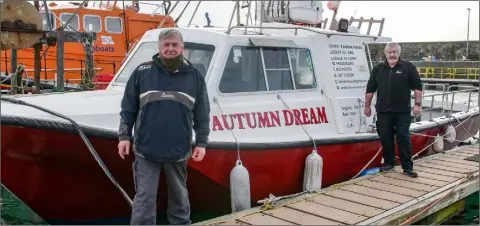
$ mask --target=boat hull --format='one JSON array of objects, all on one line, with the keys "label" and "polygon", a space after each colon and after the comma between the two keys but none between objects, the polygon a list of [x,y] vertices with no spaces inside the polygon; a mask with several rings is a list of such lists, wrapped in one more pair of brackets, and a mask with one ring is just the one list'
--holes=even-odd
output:
[{"label": "boat hull", "polygon": [[[129,223],[130,207],[93,158],[78,134],[49,129],[29,128],[2,124],[1,143],[1,173],[2,183],[45,220],[52,224],[120,224]],[[311,146],[280,149],[242,150],[240,156],[244,166],[249,170],[252,200],[252,205],[271,194],[278,196],[300,192],[302,188],[303,173],[305,158],[312,150]],[[212,217],[230,212],[229,174],[237,158],[236,150],[216,148],[209,148],[203,162],[189,162],[188,173],[188,185],[193,216],[200,213],[204,216],[208,215]],[[318,146],[318,150],[324,161],[322,187],[348,180],[358,173],[376,154],[380,147],[380,142],[376,140],[349,142],[347,138],[344,143],[324,144]],[[127,160],[121,160],[117,154],[117,140],[94,137],[88,138],[118,183],[126,190],[130,197],[134,197],[132,169],[133,156],[128,156]],[[457,137],[468,137],[466,130],[474,134],[478,131],[478,115],[464,122],[462,127],[457,128]],[[161,216],[166,211],[166,185],[164,179],[161,175],[158,199],[158,211]],[[411,136],[413,152],[417,153],[431,143],[433,139],[425,136]],[[445,129],[445,125],[438,128],[431,128],[418,132],[427,135],[436,135],[437,129],[441,131]],[[379,154],[367,168],[380,166],[382,154]]]}]

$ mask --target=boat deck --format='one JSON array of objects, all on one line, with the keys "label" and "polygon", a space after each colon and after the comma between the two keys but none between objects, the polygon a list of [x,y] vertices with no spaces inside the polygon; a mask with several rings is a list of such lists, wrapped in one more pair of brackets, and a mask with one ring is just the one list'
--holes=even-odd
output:
[{"label": "boat deck", "polygon": [[272,204],[261,206],[205,221],[196,223],[202,225],[261,225],[265,224],[272,225],[362,225],[411,224],[450,206],[455,206],[458,201],[479,190],[479,148],[477,143],[476,145],[462,146],[445,152],[432,155],[415,161],[414,168],[419,173],[419,178],[411,178],[403,175],[400,167],[396,167],[393,172],[365,176],[323,189],[315,193],[302,194],[294,198],[287,198]]}]

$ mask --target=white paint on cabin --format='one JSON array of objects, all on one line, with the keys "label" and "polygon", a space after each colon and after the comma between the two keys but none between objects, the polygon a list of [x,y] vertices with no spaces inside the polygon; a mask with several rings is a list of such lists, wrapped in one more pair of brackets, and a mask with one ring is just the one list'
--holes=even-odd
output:
[{"label": "white paint on cabin", "polygon": [[[367,133],[373,117],[366,118],[363,114],[365,88],[369,75],[369,67],[365,51],[365,43],[373,42],[374,36],[341,33],[314,28],[310,28],[316,32],[299,30],[296,36],[294,30],[262,29],[263,35],[256,34],[260,29],[250,29],[245,36],[244,29],[233,29],[230,35],[220,28],[181,28],[186,43],[195,43],[214,47],[213,55],[208,51],[189,49],[187,53],[198,54],[191,62],[204,64],[211,109],[211,141],[222,142],[234,142],[234,138],[229,130],[231,127],[240,143],[268,143],[306,141],[310,140],[300,125],[296,125],[293,117],[296,113],[305,123],[304,128],[315,139],[344,139],[376,136],[376,133]],[[116,132],[118,130],[120,105],[125,83],[131,71],[140,63],[151,60],[151,56],[157,52],[156,43],[160,29],[147,31],[123,64],[107,90],[97,91],[22,97],[23,100],[57,111],[74,119],[78,123]],[[1,114],[64,121],[55,117],[29,107],[8,104],[2,102]],[[293,87],[297,90],[283,90],[255,91],[262,83],[251,83],[257,74],[267,73],[269,88]],[[283,58],[272,59],[272,56],[278,57],[282,50],[277,47],[266,47],[252,46],[250,42],[276,46],[286,46],[287,50],[283,50]],[[413,123],[411,129],[421,126],[436,125],[436,122],[425,121],[420,123]],[[454,117],[478,113],[478,106],[467,113],[456,113]],[[231,86],[224,85],[227,79],[222,80],[223,75],[234,81]],[[294,69],[296,77],[290,78],[285,73]],[[264,23],[264,26],[286,26],[278,23]],[[278,51],[259,51],[260,48],[272,48]],[[252,115],[256,115],[257,123],[253,126]],[[217,98],[221,110],[212,99]],[[276,96],[281,95],[287,106]],[[433,119],[440,123],[448,119]],[[260,127],[259,118],[265,119]],[[245,92],[232,92],[243,88]],[[262,68],[255,73],[255,67]],[[244,50],[248,45],[251,50]],[[261,66],[266,62],[267,68]],[[283,74],[283,79],[277,79]],[[310,76],[315,74],[315,80]],[[249,126],[247,118],[251,120]],[[257,78],[266,78],[262,75]],[[241,86],[246,83],[251,85]]]}]

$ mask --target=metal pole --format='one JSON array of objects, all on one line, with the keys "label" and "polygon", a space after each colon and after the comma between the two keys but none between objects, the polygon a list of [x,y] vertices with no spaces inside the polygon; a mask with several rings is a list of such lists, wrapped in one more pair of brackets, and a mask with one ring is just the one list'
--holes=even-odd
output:
[{"label": "metal pole", "polygon": [[469,49],[469,30],[470,14],[470,8],[467,8],[468,12],[468,18],[467,33],[467,37],[466,52],[466,56],[468,59]]}]

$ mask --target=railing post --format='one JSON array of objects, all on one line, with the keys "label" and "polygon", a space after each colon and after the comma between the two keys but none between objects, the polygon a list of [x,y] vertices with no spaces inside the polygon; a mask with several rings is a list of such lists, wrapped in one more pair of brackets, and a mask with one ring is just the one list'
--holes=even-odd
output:
[{"label": "railing post", "polygon": [[434,102],[434,97],[436,97],[432,95],[431,106],[430,110],[429,119],[430,121],[432,118],[432,114]]},{"label": "railing post", "polygon": [[451,105],[450,114],[451,116],[453,114],[453,110],[454,100],[455,92],[452,92],[452,101]]},{"label": "railing post", "polygon": [[469,91],[469,95],[467,107],[467,113],[469,111],[471,98],[472,91]]}]

